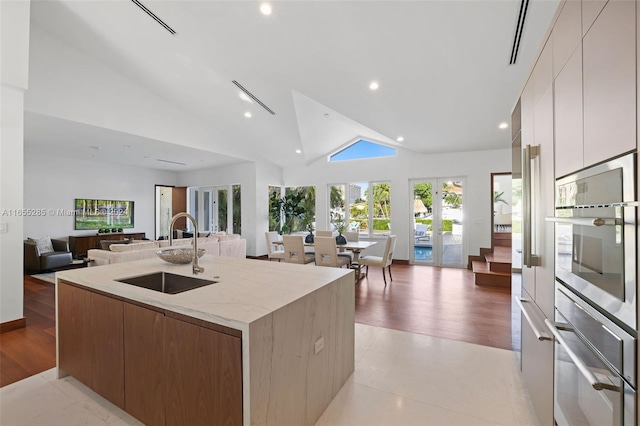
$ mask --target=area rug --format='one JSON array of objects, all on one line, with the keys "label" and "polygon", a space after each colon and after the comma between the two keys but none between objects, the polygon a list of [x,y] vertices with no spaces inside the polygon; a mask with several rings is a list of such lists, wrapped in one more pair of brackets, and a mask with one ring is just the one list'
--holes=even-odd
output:
[{"label": "area rug", "polygon": [[50,283],[55,284],[55,272],[48,272],[46,273],[36,274],[30,275],[33,277]]}]

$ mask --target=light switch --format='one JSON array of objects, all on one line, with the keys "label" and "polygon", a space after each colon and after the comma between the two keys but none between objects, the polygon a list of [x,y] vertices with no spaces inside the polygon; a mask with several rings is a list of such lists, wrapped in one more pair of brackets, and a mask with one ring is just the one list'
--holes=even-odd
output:
[{"label": "light switch", "polygon": [[0,233],[8,233],[8,223],[0,223]]},{"label": "light switch", "polygon": [[316,341],[314,346],[315,354],[317,354],[323,349],[324,345],[324,338],[322,337]]}]

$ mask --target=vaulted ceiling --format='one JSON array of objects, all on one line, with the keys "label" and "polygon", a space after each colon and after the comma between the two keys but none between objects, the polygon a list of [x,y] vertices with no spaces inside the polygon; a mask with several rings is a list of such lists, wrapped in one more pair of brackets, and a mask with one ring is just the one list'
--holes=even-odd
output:
[{"label": "vaulted ceiling", "polygon": [[[209,167],[240,161],[265,160],[284,167],[308,164],[333,152],[359,137],[423,153],[466,151],[510,147],[510,130],[498,129],[498,123],[506,122],[559,1],[530,1],[517,64],[508,65],[521,1],[273,1],[271,16],[261,14],[259,1],[143,1],[144,5],[177,32],[174,36],[129,0],[95,1],[32,1],[32,27],[63,41],[192,117],[212,142],[184,152],[183,165],[151,164],[147,166],[177,170]],[[156,149],[175,155],[168,145],[177,141],[155,136],[128,134],[115,123],[88,126],[85,122],[73,131],[74,122],[41,114],[33,105],[42,105],[47,100],[46,81],[35,82],[26,99],[27,116],[25,134],[27,147],[56,142],[77,154],[79,143],[92,147],[91,132],[100,140],[137,149],[157,142]],[[243,97],[233,80],[237,81],[276,114],[272,114],[256,102]],[[62,143],[64,132],[78,141]],[[368,87],[373,80],[380,84],[375,92]]]}]

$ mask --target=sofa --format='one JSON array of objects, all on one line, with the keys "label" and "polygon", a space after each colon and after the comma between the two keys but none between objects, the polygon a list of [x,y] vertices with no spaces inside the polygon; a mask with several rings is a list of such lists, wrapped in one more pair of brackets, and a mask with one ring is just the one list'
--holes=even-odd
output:
[{"label": "sofa", "polygon": [[25,270],[37,272],[59,268],[71,264],[73,260],[72,254],[67,241],[60,239],[51,239],[47,237],[33,239],[32,237],[24,241],[24,266]]},{"label": "sofa", "polygon": [[[88,250],[87,257],[90,259],[89,266],[97,266],[152,258],[156,257],[156,252],[162,248],[169,247],[169,240],[149,241],[140,240],[121,244],[110,244],[109,250],[95,249]],[[232,234],[226,235],[211,235],[207,237],[198,238],[198,249],[205,249],[205,255],[221,256],[246,258],[246,240],[240,238],[240,235]],[[173,239],[172,247],[192,246],[192,238]]]}]

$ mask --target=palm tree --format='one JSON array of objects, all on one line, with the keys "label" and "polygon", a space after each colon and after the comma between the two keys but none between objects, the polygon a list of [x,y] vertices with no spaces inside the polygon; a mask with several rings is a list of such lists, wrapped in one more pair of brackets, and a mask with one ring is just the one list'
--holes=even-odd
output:
[{"label": "palm tree", "polygon": [[390,184],[386,183],[380,183],[378,184],[374,184],[373,189],[374,216],[379,217],[390,218]]}]

